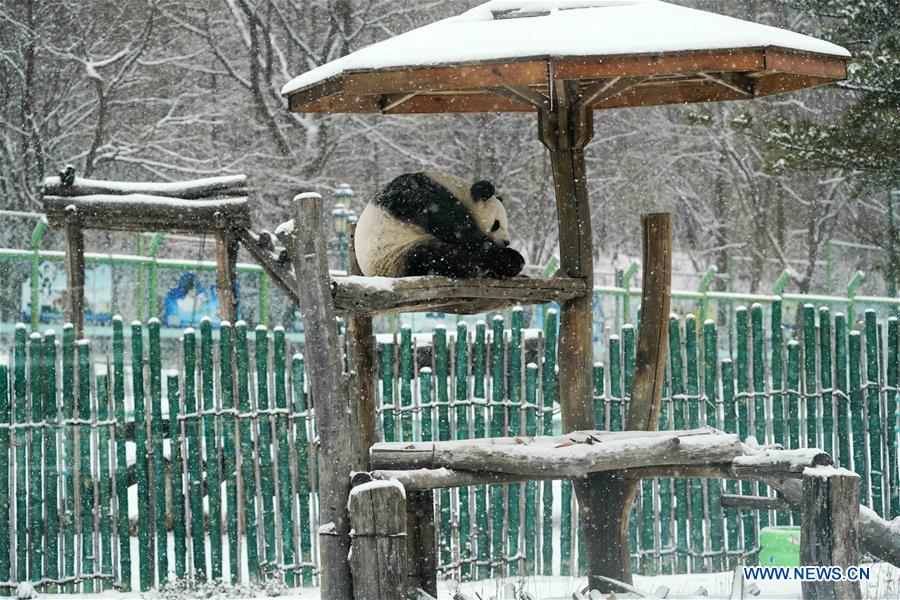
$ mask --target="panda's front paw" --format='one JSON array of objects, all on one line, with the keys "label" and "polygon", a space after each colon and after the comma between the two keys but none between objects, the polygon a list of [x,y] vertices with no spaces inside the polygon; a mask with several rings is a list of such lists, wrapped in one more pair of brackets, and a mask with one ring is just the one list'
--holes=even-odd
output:
[{"label": "panda's front paw", "polygon": [[491,258],[489,266],[489,276],[497,278],[504,278],[513,277],[519,274],[524,267],[525,261],[522,255],[518,252],[510,248],[498,248]]}]

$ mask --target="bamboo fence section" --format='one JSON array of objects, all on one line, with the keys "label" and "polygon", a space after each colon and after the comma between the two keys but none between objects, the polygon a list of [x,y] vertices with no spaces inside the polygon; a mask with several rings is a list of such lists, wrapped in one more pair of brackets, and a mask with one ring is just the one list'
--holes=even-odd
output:
[{"label": "bamboo fence section", "polygon": [[[318,536],[315,432],[301,349],[288,346],[283,329],[223,323],[216,342],[210,321],[184,332],[176,353],[162,348],[158,320],[126,326],[114,319],[110,356],[102,356],[70,328],[31,335],[20,325],[0,374],[0,591],[8,596],[24,580],[45,592],[92,593],[114,588],[148,590],[174,578],[262,581],[278,577],[291,587],[317,583]],[[760,305],[736,309],[734,330],[719,330],[713,321],[670,317],[670,351],[658,429],[677,430],[707,426],[789,448],[820,446],[861,477],[860,501],[888,519],[900,515],[900,322],[866,311],[857,325],[823,307],[801,306],[791,340],[779,300],[766,312]],[[548,310],[542,332],[526,328],[524,311],[515,309],[470,326],[461,321],[453,332],[438,327],[428,341],[406,328],[377,340],[379,434],[384,442],[420,442],[560,434],[555,371],[566,354],[557,350],[557,313]],[[446,578],[578,574],[583,568],[583,541],[571,481],[496,483],[438,490],[434,498],[438,568]],[[754,501],[762,510],[747,510],[733,495],[775,498],[773,490],[757,482],[659,478],[642,480],[631,514],[629,532],[634,572],[649,574],[720,570],[756,561],[762,527],[800,523],[800,518],[776,502]],[[596,428],[621,431],[632,388],[636,330],[627,324],[620,330],[602,332],[603,356],[593,367]]]}]

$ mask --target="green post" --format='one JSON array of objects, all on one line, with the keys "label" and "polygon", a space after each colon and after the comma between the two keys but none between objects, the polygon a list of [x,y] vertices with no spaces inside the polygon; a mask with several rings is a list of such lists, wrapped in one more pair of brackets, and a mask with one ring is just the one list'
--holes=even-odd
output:
[{"label": "green post", "polygon": [[421,441],[434,441],[434,418],[432,405],[433,403],[433,375],[431,367],[424,367],[419,370],[420,403],[422,408],[421,437]]},{"label": "green post", "polygon": [[[720,363],[722,386],[722,395],[724,411],[724,432],[729,433],[737,433],[736,410],[734,391],[734,367],[731,359],[723,359]],[[727,545],[729,558],[727,568],[735,568],[736,562],[741,553],[740,540],[740,522],[737,509],[728,507],[725,511]],[[729,479],[725,484],[727,494],[737,494],[738,490],[737,482]]]},{"label": "green post", "polygon": [[849,400],[848,361],[848,329],[846,317],[841,313],[836,313],[834,318],[835,334],[835,386],[838,393],[836,410],[837,414],[837,444],[839,464],[842,468],[852,469],[852,457],[850,448],[851,428],[849,417],[850,404]]},{"label": "green post", "polygon": [[179,378],[177,372],[167,373],[166,381],[168,412],[168,435],[170,442],[170,459],[168,465],[168,477],[170,482],[171,500],[171,509],[170,516],[174,542],[174,569],[176,578],[181,579],[187,575],[187,537],[184,482],[184,472],[185,438],[181,430],[180,408],[181,396],[179,388]]},{"label": "green post", "polygon": [[[446,328],[438,325],[433,332],[433,345],[435,372],[434,374],[437,391],[438,419],[438,440],[443,441],[450,440],[451,434],[449,414],[448,365],[448,354]],[[439,527],[440,555],[441,565],[449,565],[452,561],[452,518],[451,495],[449,489],[441,489],[439,495],[439,507],[440,523]]]},{"label": "green post", "polygon": [[[29,556],[31,581],[38,582],[43,578],[44,525],[43,520],[43,508],[44,498],[42,489],[43,481],[43,427],[32,427],[30,441],[31,448],[29,469],[30,475],[30,489],[29,506],[30,510],[29,533]],[[42,373],[42,336],[34,331],[29,338],[30,411],[29,420],[33,423],[43,422]]]},{"label": "green post", "polygon": [[264,271],[259,272],[259,300],[260,322],[262,325],[268,328],[270,324],[269,307],[269,275]]},{"label": "green post", "polygon": [[[131,591],[131,566],[130,523],[128,509],[128,475],[126,429],[124,347],[123,324],[122,318],[116,314],[113,318],[113,340],[112,344],[113,356],[113,394],[112,398],[115,423],[113,431],[115,439],[115,468],[116,500],[119,570],[118,587],[124,591]],[[136,452],[135,458],[136,464],[135,471],[137,474],[138,453]],[[134,426],[134,438],[137,439],[137,424]]]},{"label": "green post", "polygon": [[[10,408],[9,371],[6,365],[0,363],[0,523],[11,523],[9,498],[10,486],[10,427]],[[9,582],[12,578],[10,555],[10,547],[11,537],[7,526],[6,535],[0,535],[0,582]],[[12,586],[5,583],[0,583],[4,595],[8,595]]]},{"label": "green post", "polygon": [[140,322],[136,321],[131,324],[132,389],[134,408],[134,434],[136,451],[135,458],[135,467],[138,496],[138,547],[140,586],[142,592],[149,591],[153,586],[154,561],[152,500],[149,474],[150,470],[150,452],[148,452],[148,439],[147,420],[145,411],[143,359],[143,341],[142,326]]},{"label": "green post", "polygon": [[[476,401],[473,410],[473,437],[480,439],[486,437],[487,422],[486,417],[486,403],[487,397],[485,388],[487,355],[486,332],[486,323],[482,321],[477,321],[473,351],[473,397]],[[475,502],[477,566],[477,579],[484,579],[490,576],[490,552],[489,527],[487,513],[487,486],[482,485],[477,487],[475,491]]]},{"label": "green post", "polygon": [[[492,319],[491,362],[491,437],[502,437],[505,432],[506,415],[505,404],[506,399],[504,366],[505,358],[504,321],[502,316],[496,314]],[[503,576],[505,560],[504,545],[504,497],[505,485],[491,485],[490,489],[492,522],[491,527],[491,537],[493,572],[494,576]]]},{"label": "green post", "polygon": [[268,333],[265,326],[260,325],[255,328],[255,360],[257,392],[256,397],[257,407],[259,411],[257,445],[254,461],[258,461],[262,503],[262,516],[263,536],[266,568],[271,571],[277,560],[274,503],[275,490],[274,485],[272,454],[271,450],[272,442],[271,416],[267,413],[270,409],[268,382]]},{"label": "green post", "polygon": [[[706,411],[705,412],[705,425],[712,427],[720,427],[717,406],[718,395],[717,390],[717,359],[718,345],[716,328],[713,320],[709,319],[703,323],[703,381]],[[723,537],[723,522],[719,516],[722,512],[720,501],[721,491],[720,481],[711,478],[707,483],[709,517],[710,550],[714,553],[712,557],[712,567],[715,572],[721,571],[724,563],[723,558],[727,557]]]},{"label": "green post", "polygon": [[[525,484],[524,546],[525,560],[523,575],[530,576],[537,574],[536,566],[537,516],[537,482],[531,481]],[[525,434],[532,437],[537,435],[537,397],[538,365],[534,363],[526,364],[525,391]]]},{"label": "green post", "polygon": [[[76,503],[75,491],[77,486],[75,476],[77,467],[75,450],[77,426],[67,422],[63,427],[62,438],[65,499],[63,521],[63,558],[64,576],[75,577],[75,559],[76,553],[75,536],[76,519],[79,509]],[[64,422],[76,417],[74,327],[71,323],[63,326],[62,357],[62,408],[61,417]],[[66,593],[76,593],[77,587],[74,581],[63,586]]]},{"label": "green post", "polygon": [[[94,519],[93,506],[93,482],[91,466],[91,428],[90,423],[92,419],[90,378],[90,346],[88,340],[83,339],[76,341],[78,365],[78,417],[82,424],[78,428],[78,444],[77,448],[79,456],[78,489],[80,499],[81,521],[81,573],[92,574],[95,569],[94,559],[93,528]],[[94,580],[87,576],[82,582],[82,593],[90,593],[94,592]]]},{"label": "green post", "polygon": [[849,334],[849,375],[850,383],[849,400],[851,420],[851,429],[853,452],[853,470],[861,476],[861,486],[860,493],[861,503],[869,505],[869,478],[867,473],[865,435],[866,425],[865,421],[862,383],[861,378],[861,336],[859,331],[853,329]]},{"label": "green post", "polygon": [[[468,331],[466,323],[461,320],[457,324],[454,350],[455,382],[455,399],[457,403],[455,412],[456,440],[469,439],[469,423],[467,402],[469,398],[468,387]],[[469,503],[469,488],[465,487],[457,489],[459,505],[459,519],[460,561],[461,567],[460,574],[463,579],[469,579],[471,574],[472,542],[470,531],[471,517]]]},{"label": "green post", "polygon": [[[300,534],[298,559],[304,563],[312,563],[312,538],[310,514],[310,498],[312,490],[310,482],[309,447],[307,428],[308,423],[312,421],[312,416],[306,401],[304,386],[304,361],[302,355],[298,353],[293,356],[291,361],[292,377],[292,396],[294,403],[294,410],[299,418],[296,429],[297,433],[297,461],[299,497],[299,516]],[[301,569],[301,584],[305,587],[312,585],[313,568],[306,566]]]},{"label": "green post", "polygon": [[[553,412],[556,399],[556,370],[558,331],[558,314],[556,310],[550,309],[547,313],[543,335],[544,342],[541,386],[542,390],[542,435],[553,435]],[[542,535],[541,546],[543,575],[552,575],[553,557],[553,489],[552,482],[546,480],[542,485]]]},{"label": "green post", "polygon": [[217,417],[210,413],[215,410],[214,381],[215,383],[212,330],[212,324],[210,318],[204,318],[201,322],[200,330],[201,346],[200,352],[201,372],[201,389],[204,414],[201,419],[205,446],[205,459],[206,487],[208,498],[211,578],[216,581],[222,578],[224,566],[224,558],[222,550],[222,533],[221,529],[222,517],[221,480],[217,430]]},{"label": "green post", "polygon": [[[630,403],[633,387],[633,380],[636,349],[635,338],[635,326],[629,322],[622,327],[624,370],[623,374],[625,402],[623,408],[623,413],[627,415],[627,407]],[[638,538],[639,533],[638,524],[639,510],[631,510],[628,521],[630,548],[637,550],[641,547]],[[631,559],[632,570],[636,572],[642,572],[633,552]]]},{"label": "green post", "polygon": [[856,321],[855,298],[857,288],[865,281],[865,273],[862,271],[857,271],[851,279],[847,287],[848,309],[848,320],[851,327],[855,327]]},{"label": "green post", "polygon": [[[688,315],[685,320],[685,340],[688,410],[688,427],[694,430],[700,426],[700,398],[698,364],[697,326],[696,319],[693,315]],[[706,561],[704,557],[706,549],[706,543],[702,525],[704,521],[704,487],[701,479],[690,479],[691,505],[691,537],[692,563],[694,572],[706,569]]]},{"label": "green post", "polygon": [[808,303],[803,306],[802,313],[803,324],[802,328],[803,354],[804,367],[802,393],[805,400],[805,446],[812,448],[819,447],[817,437],[818,426],[817,419],[817,383],[816,360],[816,336],[815,307]]},{"label": "green post", "polygon": [[[766,388],[764,353],[763,310],[759,303],[753,303],[751,309],[752,375],[754,422],[755,435],[760,444],[766,444],[770,439],[767,429],[767,423]],[[757,517],[760,529],[769,525],[770,515],[768,511],[759,511]],[[768,496],[768,487],[758,481],[754,486],[757,493],[761,496]]]},{"label": "green post", "polygon": [[[229,579],[232,584],[240,581],[240,567],[241,563],[239,517],[240,508],[238,504],[237,482],[236,437],[238,419],[237,414],[224,416],[221,424],[222,434],[223,477],[226,487],[226,505],[224,511],[226,516],[229,556]],[[222,322],[220,326],[220,363],[219,374],[221,381],[221,407],[223,411],[237,409],[234,396],[233,366],[234,362],[233,339],[233,328],[229,322]]]},{"label": "green post", "polygon": [[394,345],[390,343],[380,343],[379,347],[381,362],[381,369],[382,391],[381,397],[382,419],[382,425],[384,441],[396,441],[395,429],[396,409],[396,405],[394,397],[394,364],[393,360],[394,354]]},{"label": "green post", "polygon": [[[669,323],[669,362],[670,385],[673,408],[673,425],[676,430],[681,430],[685,428],[685,402],[683,380],[683,367],[681,338],[679,322],[676,316],[670,314]],[[687,480],[678,477],[674,482],[676,509],[675,507],[676,525],[676,573],[684,573],[688,572],[688,560],[689,552],[687,532],[688,526],[688,508]]]},{"label": "green post", "polygon": [[[284,327],[278,326],[273,329],[274,399],[278,414],[276,418],[276,442],[278,477],[278,511],[281,517],[281,538],[283,563],[289,565],[294,563],[293,508],[290,466],[290,442],[289,435],[291,424],[289,419],[290,411],[287,401],[287,395],[285,381],[285,332]],[[284,574],[285,584],[289,587],[295,586],[295,571],[288,569]]]},{"label": "green post", "polygon": [[822,413],[821,411],[823,449],[834,457],[834,396],[832,392],[833,379],[832,378],[831,323],[830,310],[826,307],[820,307],[819,312],[819,352],[821,368],[820,372],[822,391]]},{"label": "green post", "polygon": [[772,342],[771,355],[772,411],[773,442],[780,444],[785,444],[784,433],[784,334],[782,322],[782,300],[778,296],[771,305],[771,338]]},{"label": "green post", "polygon": [[[206,580],[205,530],[203,512],[203,480],[201,422],[198,412],[197,389],[197,364],[196,333],[191,327],[184,331],[182,343],[184,367],[183,396],[184,412],[181,430],[184,434],[182,446],[187,458],[187,489],[190,512],[190,524],[191,552],[193,571],[192,576],[201,581]],[[212,504],[210,496],[210,513],[212,514]],[[214,464],[209,464],[210,471],[214,468]]]},{"label": "green post", "polygon": [[164,428],[162,412],[162,386],[160,338],[160,321],[152,317],[148,322],[150,398],[151,404],[151,434],[153,486],[153,497],[156,543],[155,557],[156,561],[157,586],[162,588],[168,577],[168,536],[166,506],[166,469],[163,451],[164,435]]},{"label": "green post", "polygon": [[[250,581],[256,583],[260,578],[260,563],[257,534],[256,486],[254,468],[255,460],[252,433],[252,422],[250,418],[239,418],[241,465],[239,471],[242,488],[239,492],[240,497],[239,504],[243,509],[248,571]],[[235,344],[238,402],[238,410],[240,414],[248,414],[252,410],[249,392],[249,359],[247,341],[247,324],[243,321],[238,321],[235,326]]]},{"label": "green post", "polygon": [[866,377],[867,383],[865,391],[867,403],[866,409],[868,424],[868,476],[870,481],[872,502],[869,506],[880,516],[885,517],[885,512],[883,490],[883,482],[885,475],[883,468],[883,457],[884,447],[882,439],[882,427],[887,419],[882,414],[881,404],[880,373],[880,345],[878,337],[877,315],[873,309],[865,310],[864,317],[866,352]]},{"label": "green post", "polygon": [[400,401],[401,433],[403,441],[413,441],[413,408],[412,385],[413,357],[412,330],[409,325],[402,325],[400,332],[399,362],[400,388]]},{"label": "green post", "polygon": [[[523,339],[523,323],[524,315],[522,307],[515,307],[511,312],[510,342],[507,361],[508,381],[507,385],[509,402],[507,434],[511,436],[517,436],[521,434],[521,415],[520,411],[521,399]],[[520,517],[520,510],[521,484],[510,484],[507,488],[508,531],[507,535],[508,551],[508,557],[519,557]],[[520,574],[521,560],[511,560],[509,567],[510,576]]]},{"label": "green post", "polygon": [[[27,506],[28,495],[27,474],[27,427],[16,427],[15,433],[16,495],[16,582],[29,581],[27,565],[29,551],[28,546],[28,531],[29,533]],[[14,374],[15,424],[27,424],[29,420],[26,394],[27,374],[26,343],[27,329],[25,324],[16,324],[14,344]]]},{"label": "green post", "polygon": [[610,367],[610,396],[608,404],[609,420],[609,429],[613,431],[621,430],[623,426],[623,402],[622,390],[621,343],[618,335],[612,333],[608,340],[608,359]]},{"label": "green post", "polygon": [[[105,575],[113,575],[112,555],[111,508],[112,495],[109,462],[110,457],[109,446],[110,438],[109,425],[101,425],[97,432],[99,456],[98,487],[98,500],[99,510],[97,515],[100,529],[100,572]],[[97,397],[97,417],[100,422],[109,421],[109,375],[101,375],[96,377]],[[102,579],[100,588],[104,590],[112,589],[113,579]]]},{"label": "green post", "polygon": [[889,470],[889,503],[890,517],[900,516],[900,455],[897,450],[900,445],[900,401],[900,343],[900,320],[892,316],[888,320],[886,381],[888,391],[886,392],[887,444],[889,461],[886,466]]}]

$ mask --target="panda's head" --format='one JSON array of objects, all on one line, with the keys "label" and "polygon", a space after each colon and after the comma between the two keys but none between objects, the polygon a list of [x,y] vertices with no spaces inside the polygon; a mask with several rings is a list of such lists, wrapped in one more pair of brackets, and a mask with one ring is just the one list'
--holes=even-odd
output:
[{"label": "panda's head", "polygon": [[496,194],[496,190],[493,184],[487,181],[478,181],[471,186],[472,212],[478,226],[498,247],[508,247],[510,243],[507,214],[501,197]]}]

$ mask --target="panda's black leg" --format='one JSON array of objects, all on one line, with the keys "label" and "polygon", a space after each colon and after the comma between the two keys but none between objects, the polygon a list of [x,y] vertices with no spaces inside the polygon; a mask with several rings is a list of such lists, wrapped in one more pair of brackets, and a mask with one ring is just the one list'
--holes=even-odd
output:
[{"label": "panda's black leg", "polygon": [[524,265],[524,260],[520,254],[514,250],[507,248],[492,247],[484,252],[472,252],[435,239],[412,249],[407,257],[405,270],[408,275],[437,275],[455,278],[490,277],[509,277],[517,275]]}]

